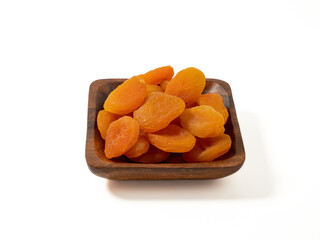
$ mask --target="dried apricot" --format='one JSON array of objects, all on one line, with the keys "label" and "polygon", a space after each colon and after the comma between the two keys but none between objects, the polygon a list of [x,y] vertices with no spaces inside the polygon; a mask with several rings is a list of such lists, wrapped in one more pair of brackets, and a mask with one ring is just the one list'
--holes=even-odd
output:
[{"label": "dried apricot", "polygon": [[124,155],[129,158],[133,158],[138,157],[147,152],[149,148],[149,144],[150,145],[148,141],[144,136],[140,135],[137,141]]},{"label": "dried apricot", "polygon": [[97,118],[97,126],[99,131],[102,138],[105,139],[106,132],[111,122],[112,122],[118,119],[120,116],[114,114],[104,110],[100,110],[98,113]]},{"label": "dried apricot", "polygon": [[108,129],[107,129],[105,141],[105,156],[109,159],[120,156],[128,151],[137,142],[139,135],[140,130],[138,122],[134,119],[128,116],[124,116],[115,121],[110,124]]},{"label": "dried apricot", "polygon": [[141,129],[147,132],[155,132],[160,130],[168,126],[170,122],[180,115],[184,111],[185,107],[185,103],[178,97],[165,94],[161,92],[152,92],[147,96],[143,105],[135,111],[133,115],[135,119],[139,122]]},{"label": "dried apricot", "polygon": [[181,98],[185,101],[186,105],[192,104],[192,103],[196,102],[199,97],[204,89],[206,82],[205,75],[199,70],[195,68],[191,67],[192,68],[187,68],[177,73],[177,75],[172,79],[171,79],[166,88],[165,93],[168,94],[180,97]]},{"label": "dried apricot", "polygon": [[163,81],[162,81],[160,85],[163,90],[164,92],[169,82],[169,80],[165,80]]},{"label": "dried apricot", "polygon": [[224,104],[222,96],[217,93],[209,93],[201,95],[206,85],[205,75],[198,69],[193,67],[187,68],[181,71],[174,77],[174,72],[172,66],[164,66],[131,78],[125,81],[110,93],[104,103],[104,109],[97,114],[97,126],[101,136],[105,141],[105,154],[108,159],[117,158],[113,161],[121,161],[118,157],[122,156],[124,160],[130,159],[135,162],[146,163],[155,163],[164,161],[168,163],[191,162],[202,162],[211,161],[228,152],[231,146],[231,138],[224,133],[224,126],[229,116],[228,111]]},{"label": "dried apricot", "polygon": [[205,93],[207,94],[202,94],[198,99],[197,101],[199,105],[207,105],[212,107],[220,113],[221,113],[224,119],[224,123],[226,123],[229,115],[227,108],[224,105],[224,101],[221,95],[217,93]]},{"label": "dried apricot", "polygon": [[231,147],[231,139],[229,135],[225,134],[222,135],[215,138],[206,138],[204,139],[198,138],[194,148],[189,152],[185,153],[182,154],[184,160],[188,162],[207,162],[212,161],[222,155],[228,152]]},{"label": "dried apricot", "polygon": [[148,84],[147,83],[146,88],[147,95],[152,92],[158,91],[159,92],[163,92],[163,90],[160,86],[152,84]]},{"label": "dried apricot", "polygon": [[163,81],[172,79],[174,72],[173,68],[170,66],[166,66],[158,68],[157,68],[148,72],[144,74],[139,75],[137,76],[141,78],[148,84],[159,84]]},{"label": "dried apricot", "polygon": [[153,133],[149,133],[148,132],[147,137],[150,143],[160,149],[166,152],[171,152],[178,153],[187,152],[191,150],[194,146],[196,141],[195,137],[188,131],[174,124],[170,124],[170,125],[163,129],[157,132]]},{"label": "dried apricot", "polygon": [[104,104],[104,110],[117,114],[126,114],[131,112],[137,109],[143,102],[145,98],[146,94],[146,85],[143,80],[137,77],[133,77],[125,81],[110,93],[106,100]]},{"label": "dried apricot", "polygon": [[164,161],[170,156],[170,153],[166,152],[163,151],[151,145],[150,146],[148,152],[138,157],[134,158],[130,158],[131,161],[142,163],[156,163]]},{"label": "dried apricot", "polygon": [[209,106],[204,105],[202,106],[198,106],[191,108],[187,109],[181,114],[180,119],[182,127],[189,131],[195,136],[202,138],[211,137],[215,137],[222,134],[224,131],[224,120],[222,115],[216,110]]}]

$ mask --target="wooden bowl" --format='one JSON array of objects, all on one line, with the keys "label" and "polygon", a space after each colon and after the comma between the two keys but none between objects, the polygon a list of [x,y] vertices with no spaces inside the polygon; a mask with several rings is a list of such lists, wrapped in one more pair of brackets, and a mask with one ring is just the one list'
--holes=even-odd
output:
[{"label": "wooden bowl", "polygon": [[231,91],[229,84],[221,80],[215,79],[207,79],[206,86],[204,92],[215,92],[221,94],[224,100],[224,103],[229,112],[229,118],[225,126],[227,135],[228,133],[232,140],[232,146],[228,153],[211,162],[199,163],[181,163],[175,159],[155,164],[148,164],[134,163],[123,157],[110,160],[105,157],[104,150],[104,141],[101,137],[96,124],[96,120],[98,112],[103,109],[103,104],[109,93],[113,90],[126,79],[103,79],[94,81],[90,86],[89,94],[88,113],[86,151],[86,158],[89,169],[95,174],[103,178],[125,180],[143,180],[188,179],[214,179],[224,177],[234,173],[241,168],[244,162],[245,154],[243,143]]}]

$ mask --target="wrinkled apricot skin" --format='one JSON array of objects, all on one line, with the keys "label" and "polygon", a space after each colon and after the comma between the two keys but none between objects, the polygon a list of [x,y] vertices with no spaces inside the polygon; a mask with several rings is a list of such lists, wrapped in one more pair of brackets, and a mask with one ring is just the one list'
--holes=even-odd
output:
[{"label": "wrinkled apricot skin", "polygon": [[220,132],[215,132],[212,134],[208,135],[208,138],[212,138],[223,135],[225,131],[225,129],[226,128],[222,127]]},{"label": "wrinkled apricot skin", "polygon": [[212,161],[228,152],[231,147],[231,139],[229,135],[225,134],[215,138],[206,138],[204,139],[198,138],[194,148],[189,152],[185,153],[182,154],[184,160],[188,162],[208,162]]},{"label": "wrinkled apricot skin", "polygon": [[106,111],[105,110],[101,110],[98,112],[97,119],[97,126],[99,131],[102,138],[105,139],[105,136],[108,128],[111,122],[112,122],[118,119],[120,116],[114,114]]},{"label": "wrinkled apricot skin", "polygon": [[224,123],[226,123],[229,115],[227,108],[224,105],[224,101],[221,95],[217,93],[205,93],[207,94],[203,94],[198,98],[197,103],[200,105],[207,105],[212,107],[216,110],[222,115],[224,119]]},{"label": "wrinkled apricot skin", "polygon": [[163,90],[160,86],[151,84],[147,84],[146,87],[146,89],[147,95],[151,93],[152,92],[158,91],[159,92],[163,92]]},{"label": "wrinkled apricot skin", "polygon": [[163,81],[162,81],[160,85],[163,90],[164,91],[165,91],[167,86],[169,82],[169,80],[165,80]]},{"label": "wrinkled apricot skin", "polygon": [[165,92],[167,94],[177,96],[184,100],[187,106],[197,101],[205,87],[206,82],[205,75],[199,70],[195,68],[191,67],[192,68],[187,68],[177,73],[177,75],[172,79],[171,79],[167,85]]},{"label": "wrinkled apricot skin", "polygon": [[185,103],[179,98],[175,96],[168,95],[161,92],[152,92],[147,96],[145,101],[143,105],[135,111],[133,115],[135,119],[139,122],[141,129],[147,132],[155,132],[160,130],[168,126],[170,122],[176,118],[184,111],[185,107]]},{"label": "wrinkled apricot skin", "polygon": [[149,164],[161,162],[165,161],[170,155],[170,153],[166,152],[163,151],[151,145],[150,146],[148,152],[136,158],[130,158],[131,161],[142,163],[147,163]]},{"label": "wrinkled apricot skin", "polygon": [[163,81],[172,79],[174,72],[173,68],[170,66],[166,66],[158,68],[157,68],[148,72],[144,74],[143,74],[137,76],[141,78],[148,84],[159,84]]},{"label": "wrinkled apricot skin", "polygon": [[127,152],[127,151],[134,146],[138,139],[140,130],[139,123],[134,119],[128,116],[124,116],[115,121],[110,124],[108,129],[107,129],[105,141],[105,154],[108,159],[120,156]]},{"label": "wrinkled apricot skin", "polygon": [[137,109],[143,102],[146,96],[146,85],[139,77],[133,77],[125,81],[110,93],[106,100],[104,104],[104,109],[109,112],[122,115],[127,114]]},{"label": "wrinkled apricot skin", "polygon": [[124,155],[129,158],[135,158],[140,156],[148,151],[150,145],[148,141],[144,136],[140,135],[137,141],[134,145],[134,146],[129,149]]},{"label": "wrinkled apricot skin", "polygon": [[148,132],[147,137],[150,143],[156,147],[166,152],[181,153],[190,151],[194,146],[196,141],[195,137],[188,131],[174,124],[170,124],[169,126],[157,132],[153,133],[149,133]]},{"label": "wrinkled apricot skin", "polygon": [[224,130],[224,120],[221,114],[210,106],[202,105],[204,106],[199,106],[187,109],[181,114],[180,119],[182,127],[186,129],[191,132],[194,136],[202,138],[213,137],[219,136],[219,135],[223,134]]}]

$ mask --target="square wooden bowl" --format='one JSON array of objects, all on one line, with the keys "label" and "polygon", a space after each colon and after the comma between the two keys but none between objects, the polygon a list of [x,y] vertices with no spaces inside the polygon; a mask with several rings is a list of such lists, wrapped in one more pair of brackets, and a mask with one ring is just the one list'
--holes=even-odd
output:
[{"label": "square wooden bowl", "polygon": [[185,179],[214,179],[224,177],[234,173],[241,168],[245,159],[245,153],[242,139],[231,91],[229,84],[221,80],[215,79],[207,79],[206,86],[204,92],[214,92],[219,93],[223,97],[225,105],[229,112],[229,118],[225,126],[226,132],[232,138],[232,146],[228,153],[211,162],[201,163],[164,163],[148,164],[134,163],[129,161],[124,157],[110,160],[105,157],[104,150],[104,141],[101,137],[97,127],[96,120],[98,112],[103,109],[103,104],[109,93],[113,90],[126,79],[103,79],[94,81],[90,86],[89,94],[88,113],[86,151],[86,158],[89,169],[95,174],[103,178],[125,180],[152,180]]}]

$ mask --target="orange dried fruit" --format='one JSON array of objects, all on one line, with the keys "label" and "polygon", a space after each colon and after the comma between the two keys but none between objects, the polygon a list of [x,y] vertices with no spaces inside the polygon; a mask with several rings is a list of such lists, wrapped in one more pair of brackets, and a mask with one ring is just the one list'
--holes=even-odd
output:
[{"label": "orange dried fruit", "polygon": [[231,139],[229,135],[225,134],[222,135],[215,138],[206,138],[204,139],[198,138],[194,148],[190,151],[182,154],[184,160],[188,162],[207,162],[212,161],[228,152],[231,147]]},{"label": "orange dried fruit", "polygon": [[142,163],[147,163],[151,164],[152,163],[156,163],[164,161],[170,156],[170,153],[166,152],[163,151],[151,145],[150,146],[148,152],[138,157],[134,158],[130,158],[131,161]]},{"label": "orange dried fruit", "polygon": [[180,97],[181,98],[185,101],[186,105],[189,105],[197,101],[197,100],[201,94],[205,87],[206,82],[205,75],[199,69],[192,67],[191,68],[187,68],[177,73],[177,75],[172,79],[170,81],[167,86],[164,93]]},{"label": "orange dried fruit", "polygon": [[151,84],[147,84],[146,87],[146,89],[147,95],[152,92],[158,91],[159,92],[163,92],[163,90],[160,86]]},{"label": "orange dried fruit", "polygon": [[131,78],[125,81],[109,94],[104,104],[104,109],[97,114],[97,126],[101,136],[105,141],[105,156],[110,159],[124,155],[133,161],[143,163],[155,163],[159,162],[176,163],[185,161],[192,162],[202,162],[211,161],[228,152],[231,146],[231,138],[224,133],[224,126],[229,116],[228,110],[224,105],[223,98],[216,93],[201,94],[205,87],[206,82],[205,75],[198,69],[192,67],[182,70],[173,78],[174,72],[171,66],[165,66]]},{"label": "orange dried fruit", "polygon": [[166,66],[158,68],[157,68],[148,72],[144,74],[139,75],[137,76],[141,78],[148,84],[159,84],[163,81],[172,79],[174,72],[173,68],[170,66]]},{"label": "orange dried fruit", "polygon": [[165,80],[163,81],[162,81],[160,85],[163,90],[164,91],[165,91],[167,86],[169,82],[169,80]]},{"label": "orange dried fruit", "polygon": [[98,113],[97,118],[97,126],[99,131],[102,138],[105,139],[106,132],[111,122],[112,122],[118,119],[120,116],[114,114],[104,110],[100,110]]},{"label": "orange dried fruit", "polygon": [[208,136],[208,138],[213,138],[224,134],[225,130],[224,126],[222,129],[221,127],[221,131],[218,133],[214,132],[214,133]]},{"label": "orange dried fruit", "polygon": [[124,155],[129,158],[133,158],[138,157],[147,152],[149,148],[149,144],[150,145],[148,141],[145,136],[140,135],[137,141]]},{"label": "orange dried fruit", "polygon": [[134,119],[128,116],[124,116],[115,121],[110,124],[108,129],[107,129],[105,141],[105,156],[109,159],[120,156],[128,151],[132,147],[134,146],[138,139],[140,130],[138,122]]},{"label": "orange dried fruit", "polygon": [[222,115],[216,110],[209,106],[204,105],[202,106],[198,106],[191,108],[187,109],[181,114],[180,119],[182,127],[186,129],[191,132],[194,136],[202,138],[211,137],[215,137],[221,135],[224,131],[224,120]]},{"label": "orange dried fruit", "polygon": [[170,125],[163,129],[157,132],[153,133],[149,133],[148,132],[147,137],[150,143],[156,147],[166,152],[168,152],[181,153],[190,151],[194,146],[196,141],[195,137],[188,131],[174,124],[170,124]]},{"label": "orange dried fruit", "polygon": [[146,94],[146,85],[143,80],[138,77],[133,77],[125,81],[110,93],[106,100],[104,104],[104,109],[112,113],[119,114],[127,114],[137,109],[143,102],[145,98]]},{"label": "orange dried fruit", "polygon": [[224,119],[224,123],[226,123],[229,115],[227,108],[224,105],[224,101],[221,95],[217,93],[205,93],[207,94],[203,94],[198,98],[197,103],[200,105],[207,105],[212,107],[216,110],[222,115]]},{"label": "orange dried fruit", "polygon": [[168,126],[170,122],[180,115],[185,109],[185,104],[179,97],[168,95],[164,93],[160,92],[152,92],[146,97],[145,101],[142,106],[135,111],[133,115],[135,119],[139,122],[141,129],[147,132],[155,132],[160,130]]}]

